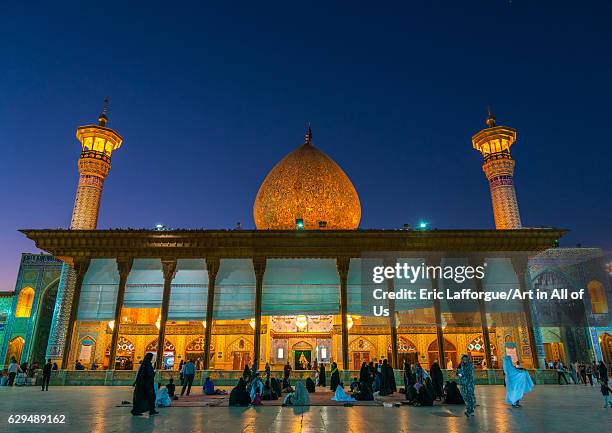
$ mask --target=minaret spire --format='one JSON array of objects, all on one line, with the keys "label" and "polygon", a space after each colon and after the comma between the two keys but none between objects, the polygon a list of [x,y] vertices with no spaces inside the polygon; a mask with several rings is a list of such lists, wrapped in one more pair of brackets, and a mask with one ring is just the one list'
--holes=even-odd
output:
[{"label": "minaret spire", "polygon": [[496,126],[496,121],[494,116],[491,111],[490,106],[487,107],[488,115],[488,116],[486,120],[486,123],[489,128]]},{"label": "minaret spire", "polygon": [[487,127],[475,134],[472,138],[473,148],[477,150],[482,154],[484,161],[482,168],[489,183],[494,215],[496,229],[518,229],[522,227],[513,179],[515,163],[510,153],[510,149],[516,139],[516,129],[505,126],[497,126],[495,118],[488,107]]},{"label": "minaret spire", "polygon": [[104,101],[103,110],[98,119],[98,125],[104,127],[105,127],[107,122],[108,122],[107,109],[109,102],[109,97],[107,96]]},{"label": "minaret spire", "polygon": [[305,144],[312,144],[312,132],[310,122],[308,124],[307,131],[305,137]]}]

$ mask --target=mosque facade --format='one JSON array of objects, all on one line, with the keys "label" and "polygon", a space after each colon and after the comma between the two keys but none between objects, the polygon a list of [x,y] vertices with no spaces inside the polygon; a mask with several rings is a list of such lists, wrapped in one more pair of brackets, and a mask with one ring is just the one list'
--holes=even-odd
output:
[{"label": "mosque facade", "polygon": [[[483,372],[499,370],[503,354],[509,354],[528,369],[543,369],[545,360],[612,360],[612,329],[609,322],[610,276],[601,250],[555,248],[564,229],[522,227],[513,180],[514,164],[509,148],[516,141],[516,129],[498,125],[490,113],[486,128],[472,136],[472,146],[484,156],[483,170],[490,186],[496,230],[360,230],[361,204],[352,182],[340,166],[315,145],[310,127],[303,143],[278,162],[267,175],[256,196],[253,211],[256,230],[100,230],[96,228],[102,192],[113,153],[124,139],[107,125],[106,107],[96,123],[76,129],[80,145],[79,180],[71,224],[68,230],[31,229],[21,231],[48,255],[24,254],[14,294],[0,298],[8,311],[2,317],[0,361],[6,366],[11,357],[32,363],[49,357],[64,370],[73,370],[77,361],[88,369],[96,365],[100,371],[123,374],[136,369],[146,352],[154,352],[157,369],[176,371],[181,360],[193,359],[201,371],[234,372],[254,363],[280,371],[288,362],[295,371],[309,371],[314,363],[337,362],[341,370],[358,370],[362,362],[386,359],[397,369],[406,361],[430,365],[435,361],[452,371],[462,353],[468,353]],[[528,299],[502,305],[478,301],[462,303],[460,307],[435,299],[428,301],[400,300],[388,301],[389,316],[376,316],[368,306],[364,264],[373,261],[417,264],[465,266],[487,263],[486,278],[465,283],[473,290],[531,290],[584,289],[579,326],[540,320],[546,307]],[[417,280],[416,285],[429,290],[460,290],[436,277]]]}]

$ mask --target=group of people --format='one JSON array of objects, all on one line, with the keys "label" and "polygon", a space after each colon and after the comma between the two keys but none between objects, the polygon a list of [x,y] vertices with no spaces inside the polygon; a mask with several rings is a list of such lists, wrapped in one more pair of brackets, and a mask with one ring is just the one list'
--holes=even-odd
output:
[{"label": "group of people", "polygon": [[[17,380],[19,374],[24,378],[33,378],[36,376],[36,372],[42,367],[37,363],[33,363],[29,365],[26,361],[20,365],[17,361],[15,357],[11,357],[8,367],[5,371],[0,372],[0,386],[12,386],[16,384],[18,385],[21,383]],[[42,377],[42,390],[48,390],[48,386],[52,370],[58,370],[58,365],[50,360],[43,366]]]},{"label": "group of people", "polygon": [[585,385],[589,384],[592,386],[597,382],[603,380],[607,382],[609,369],[608,368],[603,361],[589,363],[579,362],[570,362],[568,366],[564,365],[562,361],[559,360],[555,361],[546,361],[545,364],[546,368],[557,371],[557,376],[558,384],[562,384],[562,380],[566,384],[570,384],[567,375],[568,373],[573,384],[581,384]]}]

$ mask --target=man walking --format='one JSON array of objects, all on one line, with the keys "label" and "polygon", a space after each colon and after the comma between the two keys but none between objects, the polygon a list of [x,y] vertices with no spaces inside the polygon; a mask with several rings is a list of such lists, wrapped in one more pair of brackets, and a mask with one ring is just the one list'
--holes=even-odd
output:
[{"label": "man walking", "polygon": [[195,375],[195,365],[190,358],[189,361],[183,366],[183,370],[184,382],[181,391],[181,395],[182,397],[187,390],[187,396],[189,396],[191,388]]},{"label": "man walking", "polygon": [[52,367],[51,359],[48,359],[47,363],[44,365],[42,375],[42,391],[48,391]]},{"label": "man walking", "polygon": [[20,370],[19,366],[16,361],[15,357],[12,357],[8,368],[8,386],[13,386],[15,378],[17,374]]}]

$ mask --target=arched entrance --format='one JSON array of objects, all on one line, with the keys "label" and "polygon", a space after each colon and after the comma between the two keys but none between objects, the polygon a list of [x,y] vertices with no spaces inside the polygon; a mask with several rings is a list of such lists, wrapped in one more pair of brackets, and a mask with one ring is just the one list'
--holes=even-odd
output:
[{"label": "arched entrance", "polygon": [[[185,354],[185,361],[192,359],[198,368],[198,361],[202,362],[204,358],[204,352],[205,344],[204,337],[201,336],[191,341],[186,347]],[[214,368],[214,355],[215,353],[214,346],[211,344],[209,348],[209,368]]]},{"label": "arched entrance", "polygon": [[86,336],[81,338],[77,347],[76,358],[78,360],[86,367],[90,367],[95,359],[95,340],[90,336]]},{"label": "arched entrance", "polygon": [[245,365],[250,365],[253,355],[253,344],[249,341],[243,338],[239,338],[233,342],[228,346],[227,353],[229,354],[232,364],[232,370],[243,370]]},{"label": "arched entrance", "polygon": [[311,345],[304,341],[300,341],[292,347],[293,354],[294,368],[296,370],[308,370],[311,368],[312,354],[312,345]]},{"label": "arched entrance", "polygon": [[46,359],[45,359],[47,347],[55,305],[59,279],[56,280],[56,281],[50,284],[44,292],[37,310],[37,324],[32,346],[31,359],[31,363],[37,363],[42,366],[46,363]]},{"label": "arched entrance", "polygon": [[[400,335],[397,342],[398,346],[398,354],[399,364],[395,367],[398,369],[403,368],[404,362],[411,364],[415,364],[418,360],[418,354],[417,349],[413,342],[407,338]],[[392,358],[392,349],[390,341],[387,348],[388,355],[388,359],[391,360]]]},{"label": "arched entrance", "polygon": [[[470,357],[475,367],[486,368],[486,356],[485,349],[484,340],[482,335],[479,335],[471,341],[467,346],[467,353]],[[492,357],[494,363],[497,358],[497,351],[495,346],[492,342],[490,345]],[[487,366],[490,368],[496,368],[496,366],[494,365],[492,366]]]},{"label": "arched entrance", "polygon": [[[115,366],[115,370],[133,370],[134,352],[134,344],[123,336],[119,336],[117,343]],[[110,347],[107,347],[105,354],[105,360],[104,365],[108,368],[110,352]]]},{"label": "arched entrance", "polygon": [[612,335],[606,332],[599,337],[600,345],[602,353],[603,361],[607,366],[612,364]]},{"label": "arched entrance", "polygon": [[21,362],[21,357],[25,342],[23,338],[18,336],[10,340],[8,344],[7,352],[5,361],[5,365],[8,365],[13,357],[14,357],[18,364]]},{"label": "arched entrance", "polygon": [[352,342],[349,346],[349,353],[351,354],[352,362],[352,370],[360,370],[361,366],[363,362],[369,363],[371,359],[371,352],[375,352],[375,347],[368,339],[364,338],[358,338]]},{"label": "arched entrance", "polygon": [[[164,342],[163,354],[162,363],[162,369],[172,369],[174,365],[175,361],[175,354],[176,350],[173,344],[169,340],[165,339]],[[153,353],[154,361],[157,356],[157,352],[158,338],[156,338],[147,345],[145,349],[145,353]]]},{"label": "arched entrance", "polygon": [[[441,368],[452,369],[456,368],[458,366],[457,355],[457,351],[455,346],[450,342],[444,338],[443,343],[445,359],[444,365],[440,365]],[[428,346],[428,362],[430,367],[432,366],[433,362],[439,360],[438,343],[437,338]]]}]

